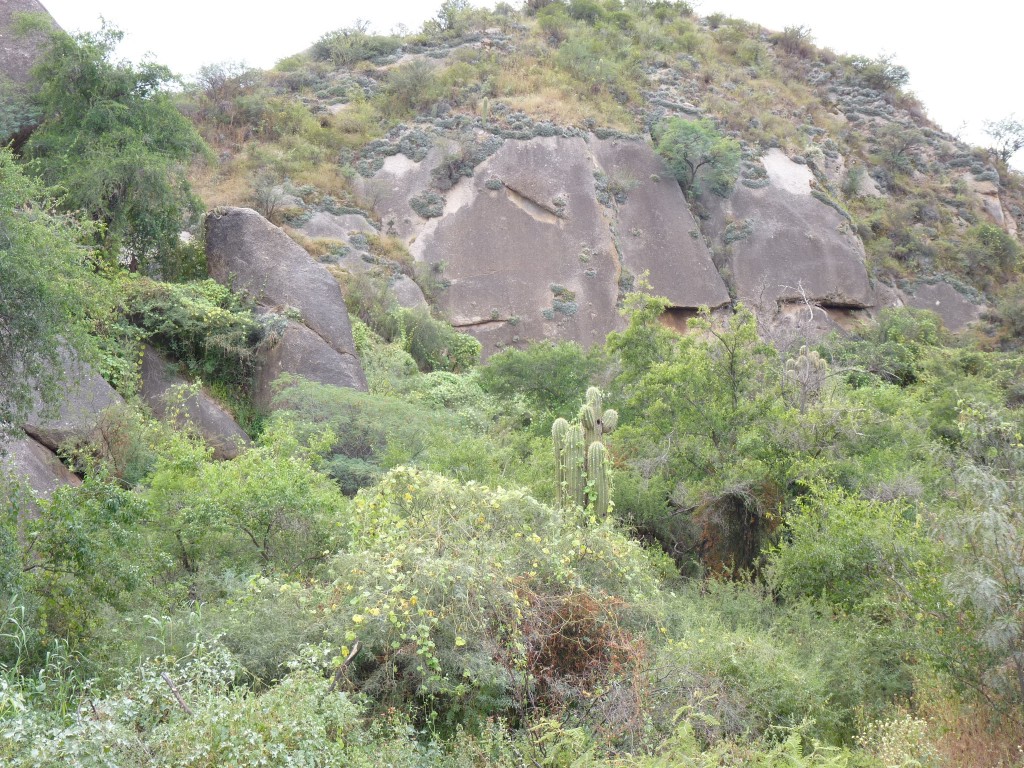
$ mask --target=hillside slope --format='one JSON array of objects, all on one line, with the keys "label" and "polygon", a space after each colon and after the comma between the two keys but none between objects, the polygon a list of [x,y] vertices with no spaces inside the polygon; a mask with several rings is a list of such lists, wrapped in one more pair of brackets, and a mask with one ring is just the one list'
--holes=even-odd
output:
[{"label": "hillside slope", "polygon": [[[736,19],[695,17],[684,4],[646,4],[612,10],[599,5],[550,3],[526,15],[461,8],[406,39],[376,36],[356,27],[326,34],[311,50],[286,60],[269,73],[215,71],[193,93],[190,102],[209,140],[222,147],[223,166],[200,180],[212,202],[238,202],[289,180],[305,192],[268,211],[303,235],[304,224],[324,209],[322,195],[359,210],[432,272],[437,305],[453,323],[480,337],[487,352],[537,339],[573,339],[592,344],[621,323],[612,308],[642,273],[654,293],[667,296],[677,318],[736,299],[755,306],[769,322],[830,329],[895,305],[935,309],[955,331],[998,301],[1019,270],[1018,223],[1023,215],[1019,178],[986,152],[970,148],[930,124],[921,105],[901,90],[907,73],[889,59],[844,58],[815,47],[800,29],[775,34]],[[739,142],[741,163],[727,189],[691,189],[686,200],[672,191],[672,173],[654,151],[651,136],[673,118],[710,120],[717,134]],[[352,249],[373,260],[367,248],[353,248],[343,237],[316,247],[335,251],[341,271],[352,273],[342,258]]]}]

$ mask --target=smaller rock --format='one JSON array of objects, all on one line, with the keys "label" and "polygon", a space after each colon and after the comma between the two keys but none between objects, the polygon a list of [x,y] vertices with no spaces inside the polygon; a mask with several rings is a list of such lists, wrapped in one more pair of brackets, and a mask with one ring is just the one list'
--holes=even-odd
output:
[{"label": "smaller rock", "polygon": [[81,481],[65,467],[54,453],[44,446],[28,436],[10,440],[0,445],[0,501],[10,501],[13,487],[2,475],[9,473],[22,482],[40,498],[49,499],[58,488],[67,485],[80,485]]},{"label": "smaller rock", "polygon": [[71,353],[66,353],[64,357],[64,393],[58,408],[47,408],[38,398],[34,408],[23,425],[25,432],[39,442],[53,450],[70,441],[89,441],[96,436],[101,414],[106,409],[124,402],[114,389],[87,364],[75,361]]},{"label": "smaller rock", "polygon": [[[251,442],[249,437],[237,424],[231,414],[204,390],[200,390],[176,403],[179,409],[174,421],[181,426],[189,422],[213,449],[214,458],[222,460],[236,458]],[[189,386],[189,382],[177,372],[176,367],[170,363],[154,349],[147,346],[144,352],[141,375],[142,380],[141,397],[159,419],[168,417],[169,404],[175,401],[175,392],[181,393],[181,388]]]},{"label": "smaller rock", "polygon": [[362,369],[354,355],[338,353],[318,335],[300,323],[289,321],[283,335],[274,346],[262,353],[262,358],[258,366],[254,400],[257,406],[266,410],[270,410],[275,392],[273,384],[280,375],[285,373],[303,377],[311,381],[329,385],[365,390],[367,387]]},{"label": "smaller rock", "polygon": [[424,295],[422,290],[417,283],[410,278],[404,275],[399,275],[391,285],[391,288],[399,305],[400,306],[407,309],[428,308],[428,303]]}]

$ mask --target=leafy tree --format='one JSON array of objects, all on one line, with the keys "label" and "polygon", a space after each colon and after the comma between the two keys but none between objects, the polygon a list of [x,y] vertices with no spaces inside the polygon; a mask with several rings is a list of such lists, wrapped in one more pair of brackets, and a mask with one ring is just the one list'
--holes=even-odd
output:
[{"label": "leafy tree", "polygon": [[894,62],[892,55],[882,55],[873,59],[860,56],[851,58],[850,64],[857,76],[867,87],[884,92],[897,90],[906,85],[910,77],[909,70],[905,67]]},{"label": "leafy tree", "polygon": [[114,49],[124,35],[119,31],[106,25],[97,33],[87,33],[72,37],[59,30],[50,33],[48,48],[33,71],[42,123],[24,148],[32,171],[47,183],[64,189],[62,204],[68,210],[81,210],[103,225],[98,242],[114,256],[121,250],[132,265],[165,272],[173,271],[172,258],[179,247],[179,233],[189,217],[198,214],[201,204],[188,185],[184,165],[207,148],[197,132],[173,104],[164,87],[173,79],[170,70],[147,60],[137,66],[113,59]]},{"label": "leafy tree", "polygon": [[[982,685],[1006,693],[1024,713],[1024,565],[1024,519],[1021,490],[1016,483],[1007,482],[984,470],[971,468],[962,474],[964,510],[949,527],[950,550],[955,561],[946,580],[946,586],[956,605],[963,613],[960,618],[973,632],[975,640],[983,651],[979,678]],[[1019,436],[1015,453],[1020,454]]]},{"label": "leafy tree", "polygon": [[711,191],[724,196],[730,192],[737,178],[742,149],[738,141],[721,135],[710,120],[690,120],[674,117],[666,120],[656,126],[654,132],[656,149],[677,179],[685,194],[701,194],[701,179],[707,183]]},{"label": "leafy tree", "polygon": [[993,149],[1003,163],[1007,163],[1020,149],[1024,148],[1024,124],[1012,115],[996,121],[987,121],[983,123],[986,134],[995,142]]},{"label": "leafy tree", "polygon": [[[578,405],[579,393],[587,388],[598,369],[598,360],[594,353],[589,353],[573,342],[539,342],[523,350],[508,349],[490,358],[479,374],[480,384],[486,392],[504,399],[522,396],[538,417],[548,414],[571,416]],[[538,418],[539,425],[546,430],[548,419]]]},{"label": "leafy tree", "polygon": [[34,389],[48,402],[55,398],[63,368],[62,349],[90,347],[86,334],[91,317],[101,309],[102,285],[90,268],[88,252],[75,242],[88,230],[70,218],[49,213],[53,202],[45,198],[39,184],[24,175],[9,149],[0,149],[0,433],[13,427],[30,406]]},{"label": "leafy tree", "polygon": [[[719,566],[749,567],[758,552],[780,481],[781,450],[775,449],[769,427],[783,410],[780,369],[775,351],[758,340],[755,316],[741,305],[734,316],[723,322],[713,321],[706,313],[693,322],[700,332],[683,337],[668,347],[653,311],[661,303],[656,298],[639,307],[626,332],[610,337],[609,350],[623,354],[624,373],[619,382],[628,397],[616,446],[647,476],[664,476],[676,484],[672,500],[686,514],[692,514],[703,530],[701,545],[706,559]],[[628,340],[649,334],[657,341],[648,348],[665,357],[654,360],[645,368],[639,360],[631,359]],[[676,551],[677,542],[667,542]]]}]

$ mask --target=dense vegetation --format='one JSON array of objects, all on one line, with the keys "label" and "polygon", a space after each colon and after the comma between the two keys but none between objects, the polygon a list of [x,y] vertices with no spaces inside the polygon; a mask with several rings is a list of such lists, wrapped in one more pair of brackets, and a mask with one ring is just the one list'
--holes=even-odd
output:
[{"label": "dense vegetation", "polygon": [[[496,766],[860,766],[1019,765],[1024,715],[1024,361],[1015,353],[1023,326],[1017,239],[980,218],[952,176],[919,173],[944,160],[930,137],[832,135],[887,182],[888,197],[863,197],[855,180],[829,191],[867,241],[875,274],[916,275],[941,265],[993,299],[998,309],[975,334],[952,339],[931,313],[891,309],[872,326],[814,341],[767,342],[749,308],[695,318],[683,337],[660,323],[667,302],[637,291],[624,300],[625,329],[590,351],[566,342],[505,351],[479,365],[480,345],[429,313],[401,309],[383,288],[396,271],[419,280],[428,294],[437,275],[418,270],[400,244],[382,236],[371,244],[386,268],[360,277],[342,275],[369,393],[285,379],[273,414],[257,413],[249,400],[254,356],[281,330],[233,292],[205,278],[200,249],[177,238],[197,208],[184,169],[210,205],[245,197],[285,225],[284,186],[319,205],[367,207],[350,180],[375,138],[437,105],[489,121],[500,99],[542,118],[606,129],[647,130],[637,73],[660,62],[693,72],[696,98],[717,121],[665,120],[654,130],[659,146],[691,192],[734,184],[745,154],[776,142],[794,151],[829,149],[797,125],[833,126],[802,74],[830,67],[906,108],[905,71],[889,60],[843,59],[815,48],[800,29],[773,36],[730,18],[697,19],[682,2],[538,2],[486,12],[449,0],[418,36],[381,37],[360,26],[331,33],[269,74],[214,64],[178,99],[198,135],[172,107],[162,68],[110,64],[111,30],[73,40],[59,34],[39,69],[41,126],[20,157],[0,153],[0,387],[0,424],[13,427],[28,404],[34,378],[51,397],[63,344],[77,346],[130,401],[105,416],[101,443],[68,447],[64,458],[85,480],[43,501],[6,477],[0,519],[0,763],[13,766],[411,765]],[[219,463],[193,431],[155,420],[134,399],[142,343],[158,346],[227,402],[257,442],[237,459]],[[377,71],[401,50],[450,49],[492,27],[519,38],[511,55],[464,47],[436,67],[421,59]],[[130,157],[157,185],[132,186],[109,156]],[[1009,198],[1021,183],[998,154],[990,160]],[[307,108],[334,99],[349,106],[330,117]],[[449,165],[449,183],[474,156],[471,147]],[[91,130],[69,130],[71,113]]]}]

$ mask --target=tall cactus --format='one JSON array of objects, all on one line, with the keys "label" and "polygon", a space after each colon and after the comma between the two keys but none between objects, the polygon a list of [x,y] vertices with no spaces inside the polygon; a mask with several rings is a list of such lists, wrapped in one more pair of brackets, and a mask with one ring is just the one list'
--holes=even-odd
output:
[{"label": "tall cactus", "polygon": [[577,422],[571,425],[564,419],[557,419],[552,426],[552,440],[556,463],[556,493],[559,506],[564,507],[574,504],[580,506],[591,505],[600,515],[606,515],[610,508],[611,489],[610,466],[602,438],[617,427],[618,413],[613,409],[603,410],[602,394],[596,386],[587,389],[586,402],[581,406]]},{"label": "tall cactus", "polygon": [[579,414],[580,423],[584,427],[586,443],[588,447],[595,442],[600,441],[604,434],[610,433],[617,426],[618,414],[614,409],[603,410],[603,400],[601,390],[596,387],[591,387],[587,390],[585,403],[581,407]]},{"label": "tall cactus", "polygon": [[608,514],[610,506],[611,489],[610,468],[606,449],[602,442],[594,442],[588,449],[587,459],[588,477],[590,484],[589,488],[594,511],[599,516],[603,517]]},{"label": "tall cactus", "polygon": [[558,418],[552,425],[552,435],[555,463],[557,469],[556,486],[557,503],[559,507],[563,507],[565,499],[565,487],[566,479],[565,464],[563,458],[563,453],[565,445],[565,439],[569,424],[565,418]]},{"label": "tall cactus", "polygon": [[827,379],[827,363],[816,350],[811,350],[804,344],[800,349],[797,357],[788,359],[785,365],[785,380],[795,388],[796,400],[796,405],[801,413],[805,412],[807,405],[817,399]]},{"label": "tall cactus", "polygon": [[578,425],[572,425],[566,430],[564,447],[562,456],[563,470],[565,474],[565,494],[564,501],[579,506],[584,506],[586,499],[586,470],[585,461],[586,457],[583,428]]}]

